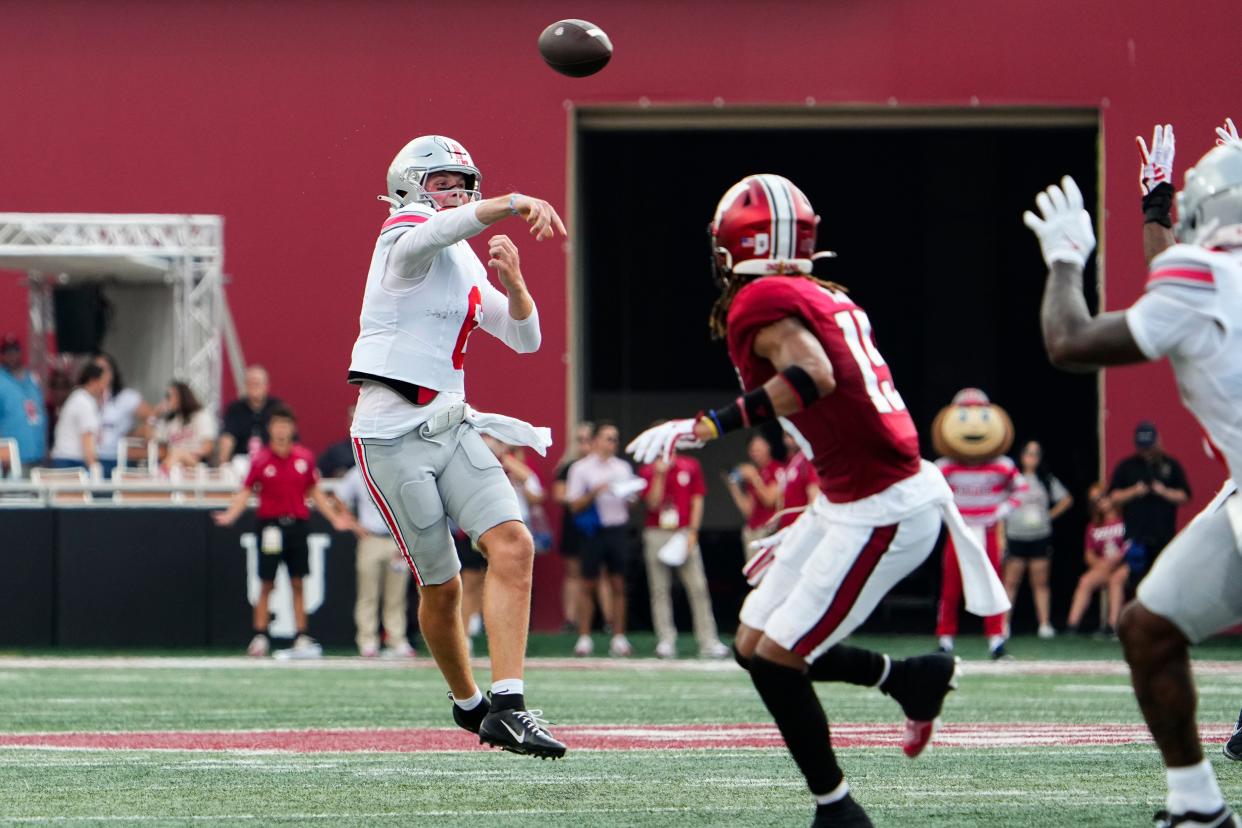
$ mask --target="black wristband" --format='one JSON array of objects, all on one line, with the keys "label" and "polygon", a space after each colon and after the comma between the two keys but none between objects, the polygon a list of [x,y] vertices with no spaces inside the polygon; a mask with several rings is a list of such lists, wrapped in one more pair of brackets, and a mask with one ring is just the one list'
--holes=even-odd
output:
[{"label": "black wristband", "polygon": [[1145,223],[1156,223],[1168,228],[1172,227],[1171,213],[1174,191],[1173,187],[1168,182],[1162,182],[1155,187],[1141,199]]},{"label": "black wristband", "polygon": [[746,393],[730,404],[722,408],[708,412],[708,416],[717,424],[722,434],[742,428],[754,426],[776,419],[774,408],[765,387],[761,386]]},{"label": "black wristband", "polygon": [[799,366],[793,365],[783,370],[780,375],[790,386],[802,403],[803,408],[808,407],[822,396],[814,381],[808,373]]}]

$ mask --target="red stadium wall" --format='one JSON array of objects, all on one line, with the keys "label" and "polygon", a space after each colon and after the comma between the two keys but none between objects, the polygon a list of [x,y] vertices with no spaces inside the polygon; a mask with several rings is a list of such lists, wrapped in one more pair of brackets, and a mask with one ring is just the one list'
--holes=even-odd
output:
[{"label": "red stadium wall", "polygon": [[[484,172],[485,192],[520,190],[566,203],[566,103],[696,103],[831,104],[1091,106],[1101,110],[1107,305],[1125,306],[1139,294],[1143,279],[1133,140],[1158,120],[1175,123],[1179,139],[1178,176],[1211,144],[1212,128],[1226,115],[1242,116],[1236,92],[1242,7],[1230,0],[1206,0],[1181,10],[1150,0],[1124,4],[1067,0],[900,2],[576,2],[518,3],[276,2],[153,3],[20,1],[5,4],[1,76],[0,211],[217,213],[225,216],[228,292],[247,357],[270,367],[276,392],[300,411],[304,440],[316,449],[339,437],[352,390],[343,383],[370,249],[385,212],[378,201],[386,165],[397,148],[415,134],[444,131],[468,145]],[[565,249],[521,240],[525,269],[541,308],[545,334],[541,353],[518,359],[481,334],[470,343],[470,393],[474,404],[550,425],[564,435],[566,357]],[[1132,424],[1144,416],[1158,420],[1170,451],[1185,462],[1200,504],[1224,475],[1202,455],[1192,419],[1178,405],[1169,369],[1162,365],[1108,372],[1105,393],[1107,466],[1129,452]],[[533,46],[543,26],[562,15],[588,18],[608,31],[617,49],[612,65],[594,79],[572,80],[546,70]],[[15,274],[0,279],[0,330],[25,330],[24,297]],[[901,221],[917,221],[919,206],[887,194]],[[675,210],[675,153],[660,185]],[[511,223],[497,229],[523,236]]]}]

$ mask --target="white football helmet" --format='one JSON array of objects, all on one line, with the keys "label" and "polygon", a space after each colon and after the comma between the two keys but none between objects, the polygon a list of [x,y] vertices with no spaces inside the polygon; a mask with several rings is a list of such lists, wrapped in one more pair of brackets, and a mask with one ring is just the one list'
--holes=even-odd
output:
[{"label": "white football helmet", "polygon": [[1209,247],[1242,245],[1242,144],[1228,144],[1212,148],[1186,173],[1184,186],[1177,196],[1179,222],[1176,228],[1176,235],[1179,241]]},{"label": "white football helmet", "polygon": [[464,147],[458,142],[445,136],[428,135],[416,138],[403,147],[395,156],[387,172],[387,195],[377,197],[392,204],[395,210],[414,202],[423,202],[438,210],[440,205],[430,197],[424,187],[428,174],[435,172],[455,172],[464,174],[467,203],[481,199],[481,174]]}]

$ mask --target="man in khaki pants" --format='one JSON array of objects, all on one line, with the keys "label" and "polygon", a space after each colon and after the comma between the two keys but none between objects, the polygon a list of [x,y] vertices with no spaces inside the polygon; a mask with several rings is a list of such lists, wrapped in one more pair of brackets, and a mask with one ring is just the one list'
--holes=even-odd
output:
[{"label": "man in khaki pants", "polygon": [[380,654],[378,620],[381,598],[383,606],[383,625],[388,645],[383,651],[384,657],[413,657],[415,653],[407,638],[407,608],[410,571],[382,516],[365,490],[360,468],[356,466],[347,471],[334,493],[357,517],[356,534],[358,538],[356,552],[357,594],[355,607],[356,641],[361,657],[374,657]]},{"label": "man in khaki pants", "polygon": [[648,482],[644,497],[647,513],[643,536],[644,554],[647,570],[653,623],[657,636],[656,655],[661,658],[675,658],[677,653],[671,589],[673,570],[677,571],[688,596],[701,657],[724,658],[730,651],[719,641],[698,542],[706,490],[700,463],[696,460],[673,453],[667,462],[661,459],[640,468],[639,475]]}]

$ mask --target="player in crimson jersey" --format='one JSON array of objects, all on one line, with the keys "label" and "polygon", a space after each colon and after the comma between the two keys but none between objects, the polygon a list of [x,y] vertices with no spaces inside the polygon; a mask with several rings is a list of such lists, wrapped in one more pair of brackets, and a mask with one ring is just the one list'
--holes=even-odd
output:
[{"label": "player in crimson jersey", "polygon": [[[735,647],[737,660],[749,673],[817,802],[815,825],[870,826],[868,817],[852,796],[831,747],[825,715],[811,681],[840,681],[879,688],[899,702],[909,720],[903,747],[911,757],[925,748],[947,692],[955,686],[956,659],[947,653],[900,659],[839,643],[865,620],[889,589],[928,557],[936,541],[944,514],[952,514],[964,532],[947,485],[936,467],[921,460],[915,426],[872,339],[870,320],[840,286],[811,276],[818,219],[802,191],[778,175],[751,175],[727,190],[710,227],[716,278],[723,291],[710,316],[713,335],[725,339],[745,392],[730,405],[644,431],[627,449],[642,463],[679,449],[696,448],[722,434],[780,418],[788,431],[797,431],[810,447],[821,493],[815,503],[787,532],[761,582],[744,603]],[[964,541],[975,556],[965,556],[968,607],[1002,612],[1009,605],[977,542]]]},{"label": "player in crimson jersey", "polygon": [[1242,144],[1231,130],[1218,130],[1222,140],[1188,171],[1178,201],[1178,225],[1174,236],[1171,213],[1173,144],[1171,130],[1158,128],[1150,155],[1144,145],[1140,179],[1144,193],[1144,246],[1150,267],[1142,297],[1126,310],[1090,314],[1083,292],[1083,271],[1096,239],[1080,192],[1070,176],[1036,196],[1040,216],[1028,211],[1023,220],[1038,238],[1048,270],[1041,312],[1044,345],[1054,366],[1075,371],[1169,359],[1183,401],[1225,461],[1233,477],[1207,507],[1173,538],[1139,585],[1136,599],[1124,609],[1117,625],[1138,703],[1164,762],[1168,789],[1166,808],[1156,814],[1156,826],[1242,826],[1225,801],[1209,762],[1204,758],[1195,718],[1197,698],[1189,660],[1189,646],[1242,621],[1242,501],[1233,482],[1242,471],[1242,242]]},{"label": "player in crimson jersey", "polygon": [[[361,386],[351,431],[357,463],[372,497],[404,555],[420,590],[419,627],[450,689],[454,720],[485,743],[517,753],[557,759],[566,749],[524,705],[524,671],[534,548],[513,488],[499,460],[483,442],[481,432],[511,445],[528,445],[543,455],[551,441],[549,432],[511,418],[476,412],[465,403],[465,362],[468,336],[478,326],[520,354],[538,350],[541,340],[537,309],[523,277],[516,245],[504,235],[490,237],[488,268],[495,270],[503,292],[488,282],[487,271],[466,240],[504,219],[520,217],[537,241],[566,233],[558,214],[547,202],[516,193],[481,200],[481,174],[462,145],[445,136],[421,136],[398,152],[388,171],[386,200],[395,208],[380,229],[364,291],[358,336],[351,358],[349,381]],[[474,681],[461,614],[460,563],[447,524],[450,517],[488,558],[483,607],[493,677],[490,705]]]}]

